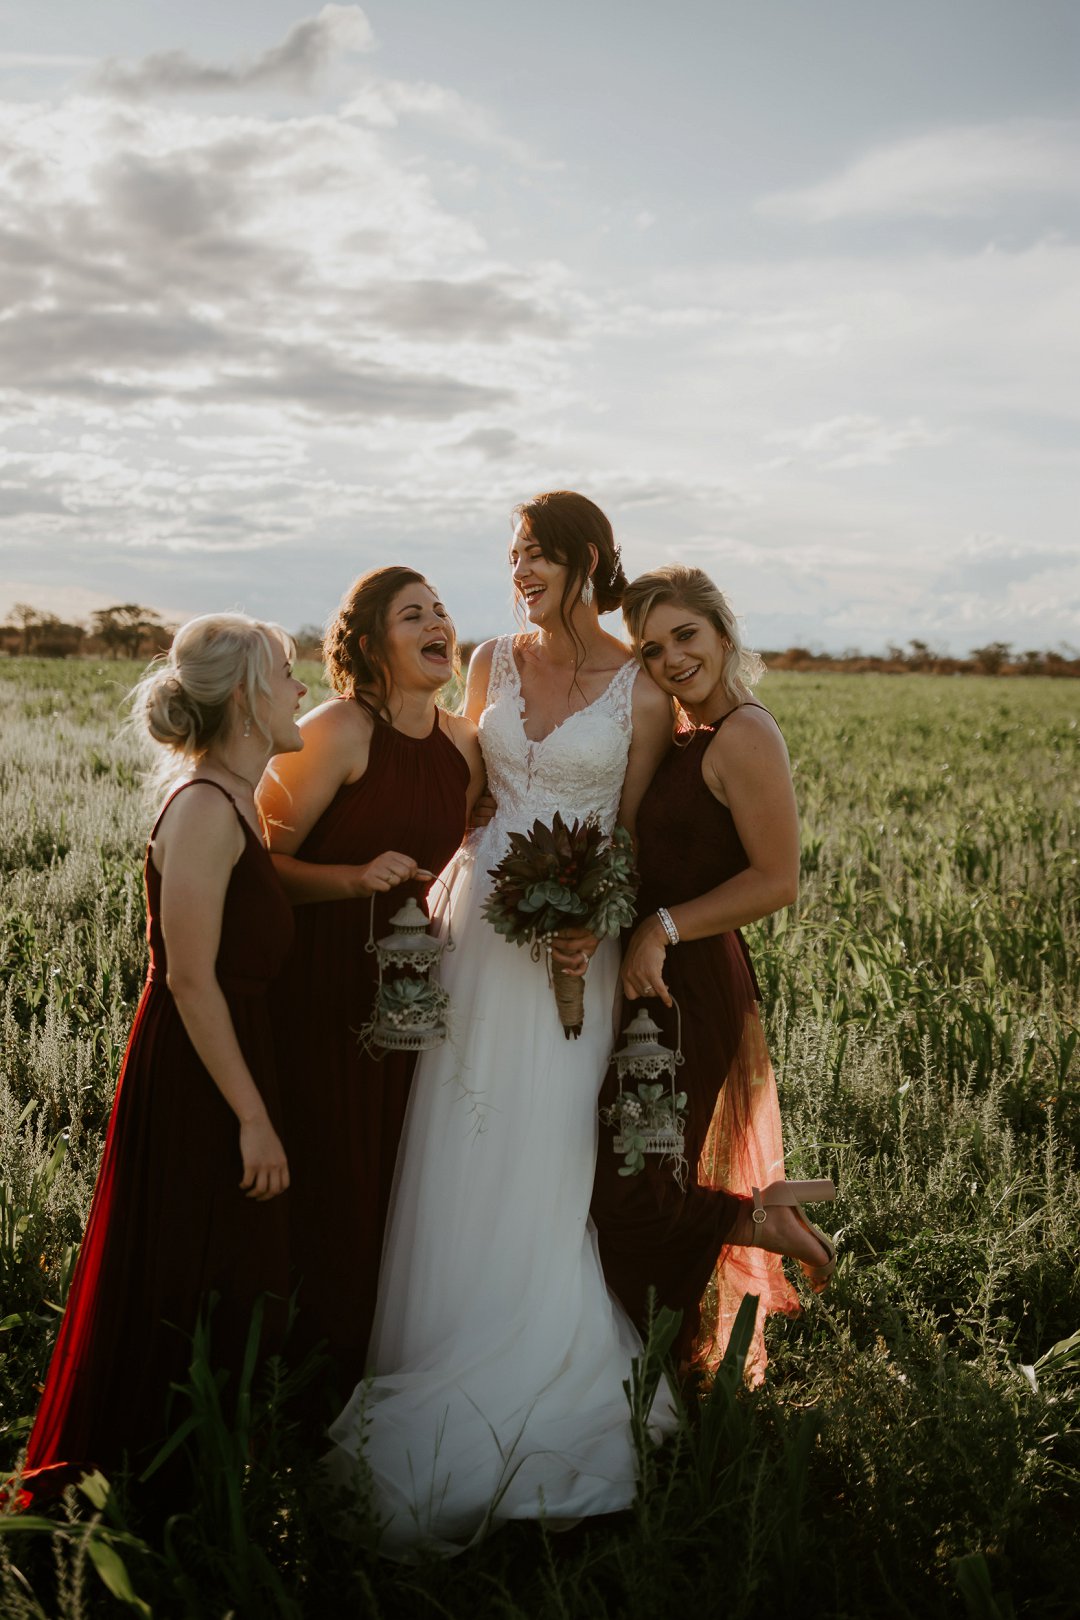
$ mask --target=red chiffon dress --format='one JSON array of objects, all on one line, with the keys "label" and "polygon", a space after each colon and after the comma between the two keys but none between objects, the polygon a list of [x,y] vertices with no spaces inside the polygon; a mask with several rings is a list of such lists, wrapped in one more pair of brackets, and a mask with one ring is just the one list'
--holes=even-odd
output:
[{"label": "red chiffon dress", "polygon": [[[785,1279],[779,1257],[758,1249],[727,1246],[740,1203],[752,1188],[783,1177],[783,1152],[775,1081],[758,1014],[758,988],[748,950],[739,931],[681,943],[668,949],[663,976],[681,1012],[681,1048],[685,1061],[677,1070],[676,1089],[686,1092],[686,1185],[680,1188],[671,1162],[649,1153],[639,1175],[619,1176],[624,1159],[614,1151],[614,1128],[602,1123],[592,1209],[606,1281],[641,1331],[645,1329],[650,1285],[659,1304],[684,1313],[675,1354],[714,1367],[722,1354],[742,1295],[755,1292],[761,1301],[750,1363],[751,1377],[762,1376],[765,1356],[761,1324],[767,1311],[797,1311],[797,1296]],[[702,760],[716,727],[703,727],[665,756],[644,796],[638,813],[639,917],[689,901],[729,879],[750,865],[729,809],[714,798],[702,778]],[[648,1000],[648,1013],[661,1027],[660,1041],[674,1050],[679,1038],[677,1014],[657,999]],[[601,1092],[601,1107],[613,1101],[620,1087],[612,1064]],[[624,1004],[626,1016],[639,1005]]]},{"label": "red chiffon dress", "polygon": [[[199,1310],[216,1294],[211,1313],[211,1356],[216,1367],[239,1372],[256,1300],[266,1294],[262,1353],[281,1347],[288,1291],[287,1194],[266,1202],[249,1199],[238,1189],[243,1173],[237,1119],[193,1049],[166,981],[166,956],[160,924],[160,879],[148,849],[145,867],[150,965],[120,1075],[90,1214],[29,1445],[23,1484],[30,1497],[49,1496],[93,1466],[109,1474],[126,1462],[134,1470],[146,1465],[166,1435],[170,1384],[184,1378]],[[264,846],[238,810],[245,846],[227,884],[216,972],[244,1056],[278,1132],[282,1126],[267,995],[292,939],[292,911]]]},{"label": "red chiffon dress", "polygon": [[[281,1072],[288,1080],[286,1139],[291,1174],[290,1204],[293,1287],[299,1285],[297,1318],[290,1343],[299,1355],[321,1343],[333,1361],[325,1414],[328,1419],[363,1376],[375,1304],[381,1250],[394,1171],[416,1053],[363,1051],[357,1035],[371,1015],[378,975],[376,956],[365,949],[371,930],[371,901],[364,899],[305,904],[295,907],[296,932],[275,1014]],[[342,787],[296,851],[297,859],[324,864],[364,864],[389,848],[404,853],[431,872],[440,872],[460,844],[465,828],[469,765],[436,716],[430,735],[413,739],[375,716],[367,769],[360,780]],[[420,896],[425,884],[404,884],[374,899],[375,939],[390,933],[389,920],[410,894]]]}]

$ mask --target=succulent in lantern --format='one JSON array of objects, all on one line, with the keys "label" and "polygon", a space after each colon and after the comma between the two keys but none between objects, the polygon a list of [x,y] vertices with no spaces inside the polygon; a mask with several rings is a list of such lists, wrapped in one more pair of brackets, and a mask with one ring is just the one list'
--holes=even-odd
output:
[{"label": "succulent in lantern", "polygon": [[[675,1073],[683,1061],[680,1034],[674,1052],[658,1040],[661,1030],[642,1006],[623,1032],[624,1046],[611,1054],[621,1088],[613,1103],[601,1109],[601,1119],[614,1128],[613,1150],[625,1157],[620,1176],[636,1175],[645,1168],[645,1154],[658,1154],[673,1161],[676,1180],[684,1186],[687,1167],[685,1157],[685,1123],[686,1093],[675,1089]],[[636,1089],[630,1090],[626,1081],[637,1081]]]},{"label": "succulent in lantern", "polygon": [[[379,978],[372,1017],[361,1033],[363,1040],[387,1049],[419,1051],[435,1047],[446,1041],[449,995],[431,976],[445,949],[454,948],[449,932],[445,943],[429,934],[429,919],[416,900],[410,898],[390,919],[392,933],[375,942],[374,937],[374,898],[372,906],[372,929],[367,948],[377,955]],[[397,970],[393,977],[386,977],[389,969]]]}]

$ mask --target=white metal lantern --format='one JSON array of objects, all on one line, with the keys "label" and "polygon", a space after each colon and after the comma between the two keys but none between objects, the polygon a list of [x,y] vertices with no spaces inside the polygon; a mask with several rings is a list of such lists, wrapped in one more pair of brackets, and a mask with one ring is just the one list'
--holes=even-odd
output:
[{"label": "white metal lantern", "polygon": [[[373,1043],[387,1049],[420,1051],[441,1045],[446,1039],[449,996],[432,975],[445,950],[454,948],[449,932],[445,943],[428,933],[429,919],[416,900],[410,897],[390,919],[391,933],[378,941],[374,940],[374,900],[373,896],[371,937],[366,948],[377,955],[379,978],[372,1019],[365,1032]],[[388,969],[398,970],[388,978]]]},{"label": "white metal lantern", "polygon": [[[684,1166],[686,1093],[676,1091],[675,1075],[684,1058],[681,1052],[681,1014],[676,1049],[672,1051],[657,1039],[661,1032],[643,1005],[623,1031],[624,1046],[611,1054],[621,1087],[614,1103],[602,1110],[602,1118],[615,1129],[613,1149],[627,1161],[619,1174],[631,1175],[644,1168],[644,1154],[651,1153],[674,1159],[677,1167]],[[635,1090],[628,1083],[637,1082]]]}]

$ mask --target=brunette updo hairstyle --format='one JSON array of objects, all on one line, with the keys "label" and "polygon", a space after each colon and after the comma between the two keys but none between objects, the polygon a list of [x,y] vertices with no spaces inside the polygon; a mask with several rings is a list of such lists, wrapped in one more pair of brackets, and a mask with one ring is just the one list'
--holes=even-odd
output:
[{"label": "brunette updo hairstyle", "polygon": [[[356,579],[344,594],[335,615],[328,624],[324,641],[324,661],[328,683],[334,692],[362,702],[361,694],[366,691],[373,693],[373,706],[384,715],[390,684],[386,655],[386,633],[390,607],[397,593],[408,584],[420,584],[433,589],[426,577],[414,569],[399,565],[389,565],[369,571]],[[449,619],[446,632],[456,655],[455,633]]]},{"label": "brunette updo hairstyle", "polygon": [[[541,494],[513,508],[512,520],[520,544],[537,544],[546,559],[568,569],[559,609],[560,622],[576,644],[580,654],[575,661],[575,674],[585,655],[585,646],[570,621],[571,612],[587,580],[591,577],[599,614],[619,608],[627,582],[609,519],[595,503],[579,493],[561,490]],[[595,547],[597,556],[594,566],[589,547]]]},{"label": "brunette updo hairstyle", "polygon": [[744,646],[735,614],[723,593],[700,568],[675,564],[642,575],[627,585],[622,604],[624,621],[638,660],[646,668],[641,652],[646,621],[655,607],[662,604],[673,603],[708,620],[729,644],[721,672],[726,696],[734,703],[742,701],[766,671],[760,655]]},{"label": "brunette updo hairstyle", "polygon": [[[565,624],[570,607],[591,574],[598,613],[605,613],[619,608],[627,582],[610,521],[597,505],[581,494],[562,490],[541,494],[513,508],[512,521],[522,540],[537,544],[545,558],[569,569],[560,607]],[[597,560],[593,568],[589,545],[596,548]]]},{"label": "brunette updo hairstyle", "polygon": [[257,621],[240,612],[199,616],[178,629],[168,653],[154,663],[132,693],[133,720],[142,723],[150,736],[165,752],[159,769],[152,774],[155,785],[166,783],[183,769],[198,764],[209,748],[226,734],[237,710],[270,743],[261,716],[271,694],[270,677],[275,658],[296,656],[292,640],[278,625]]}]

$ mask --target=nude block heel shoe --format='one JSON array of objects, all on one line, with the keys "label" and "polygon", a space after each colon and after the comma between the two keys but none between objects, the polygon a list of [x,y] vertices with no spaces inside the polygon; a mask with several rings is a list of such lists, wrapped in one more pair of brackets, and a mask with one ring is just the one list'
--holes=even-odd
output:
[{"label": "nude block heel shoe", "polygon": [[799,1219],[822,1246],[828,1257],[825,1263],[816,1266],[804,1261],[799,1262],[813,1291],[818,1294],[825,1289],[836,1268],[836,1248],[831,1239],[807,1218],[801,1203],[832,1201],[836,1195],[835,1184],[829,1179],[810,1181],[775,1181],[762,1191],[752,1186],[753,1204],[752,1217],[756,1230],[766,1221],[769,1208],[786,1206],[794,1209]]}]

